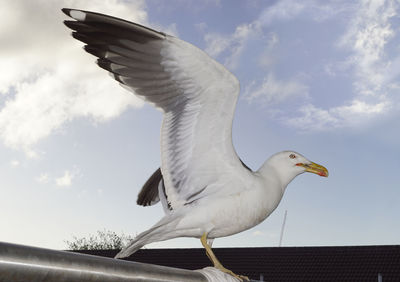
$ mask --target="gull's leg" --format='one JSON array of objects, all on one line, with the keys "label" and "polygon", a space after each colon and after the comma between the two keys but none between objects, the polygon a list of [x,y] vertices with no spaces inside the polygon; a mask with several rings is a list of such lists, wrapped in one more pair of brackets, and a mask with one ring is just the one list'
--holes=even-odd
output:
[{"label": "gull's leg", "polygon": [[207,233],[204,233],[200,239],[203,246],[206,250],[206,254],[211,261],[214,265],[214,267],[225,273],[229,274],[233,276],[241,281],[245,280],[249,281],[249,278],[246,276],[234,274],[231,270],[225,268],[219,261],[213,252],[211,248],[207,243]]}]

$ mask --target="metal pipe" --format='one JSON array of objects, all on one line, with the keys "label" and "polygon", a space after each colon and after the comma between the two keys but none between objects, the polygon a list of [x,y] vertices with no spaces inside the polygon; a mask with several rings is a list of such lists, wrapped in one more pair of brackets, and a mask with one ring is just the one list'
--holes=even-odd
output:
[{"label": "metal pipe", "polygon": [[103,281],[101,282],[128,281],[144,282],[151,281],[207,281],[207,278],[201,273],[194,271],[127,261],[76,253],[46,249],[0,242],[0,281],[83,281]]}]

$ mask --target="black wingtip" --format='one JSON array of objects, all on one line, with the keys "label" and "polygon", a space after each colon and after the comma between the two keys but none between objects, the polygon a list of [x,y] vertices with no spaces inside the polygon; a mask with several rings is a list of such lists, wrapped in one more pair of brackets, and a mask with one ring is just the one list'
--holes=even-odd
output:
[{"label": "black wingtip", "polygon": [[99,49],[94,46],[85,45],[84,47],[83,47],[85,51],[99,58],[101,58],[105,56],[105,52],[104,51]]},{"label": "black wingtip", "polygon": [[88,40],[87,36],[84,35],[80,33],[76,32],[72,32],[72,37],[80,41],[88,44],[89,43]]},{"label": "black wingtip", "polygon": [[102,58],[98,58],[96,62],[98,66],[102,68],[103,69],[108,71],[110,76],[114,79],[120,83],[124,84],[124,80],[123,82],[120,77],[117,73],[114,73],[111,67],[111,66],[110,62],[106,59]]},{"label": "black wingtip", "polygon": [[110,64],[106,59],[98,58],[96,62],[98,66],[108,71],[112,70],[110,68]]},{"label": "black wingtip", "polygon": [[73,9],[66,8],[62,8],[61,11],[68,16],[70,16],[70,11]]},{"label": "black wingtip", "polygon": [[87,16],[89,12],[82,10],[77,9],[61,8],[62,12],[68,16],[78,21],[82,21],[81,22],[85,21]]},{"label": "black wingtip", "polygon": [[76,24],[80,22],[69,20],[64,20],[63,22],[65,26],[66,26],[71,29],[76,31],[77,30],[77,26],[79,26]]}]

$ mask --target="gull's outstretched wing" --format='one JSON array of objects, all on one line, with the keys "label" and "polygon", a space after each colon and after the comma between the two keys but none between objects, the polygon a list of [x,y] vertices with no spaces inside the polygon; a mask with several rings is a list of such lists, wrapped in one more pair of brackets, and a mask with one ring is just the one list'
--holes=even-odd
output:
[{"label": "gull's outstretched wing", "polygon": [[[159,202],[161,197],[165,197],[166,199],[165,191],[159,191],[159,186],[162,181],[163,181],[163,177],[161,173],[161,168],[158,168],[150,177],[143,186],[140,191],[137,198],[137,204],[143,206],[151,206]],[[241,160],[240,160],[242,165],[249,171],[252,172],[252,170]],[[167,201],[167,199],[164,200]]]},{"label": "gull's outstretched wing", "polygon": [[200,198],[205,194],[213,193],[213,184],[218,180],[229,179],[229,171],[247,171],[241,164],[232,145],[232,122],[239,91],[239,81],[227,69],[196,47],[179,39],[134,23],[97,13],[70,9],[62,10],[76,21],[65,21],[66,25],[73,30],[73,37],[85,43],[85,50],[98,58],[97,65],[109,71],[120,84],[160,109],[164,113],[161,134],[161,169],[168,201],[172,208],[177,208]]}]

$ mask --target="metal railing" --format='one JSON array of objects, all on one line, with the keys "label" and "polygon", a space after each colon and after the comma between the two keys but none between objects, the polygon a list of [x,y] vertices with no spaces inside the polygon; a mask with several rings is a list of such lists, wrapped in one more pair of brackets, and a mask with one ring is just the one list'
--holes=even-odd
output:
[{"label": "metal railing", "polygon": [[101,257],[75,253],[64,251],[59,251],[0,242],[0,281],[98,281],[106,282],[123,281],[134,281],[138,282],[145,281],[209,281],[206,277],[199,272],[194,271],[127,261]]}]

